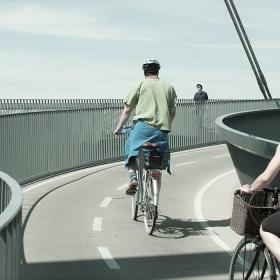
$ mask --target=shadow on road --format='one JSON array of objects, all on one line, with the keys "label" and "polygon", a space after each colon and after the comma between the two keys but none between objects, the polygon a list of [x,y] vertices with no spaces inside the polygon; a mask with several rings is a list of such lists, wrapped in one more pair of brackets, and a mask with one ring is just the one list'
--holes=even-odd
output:
[{"label": "shadow on road", "polygon": [[116,270],[110,270],[107,266],[103,259],[87,260],[72,260],[61,262],[32,263],[23,265],[23,275],[22,279],[27,280],[39,280],[46,279],[51,280],[55,279],[64,280],[79,279],[83,280],[90,279],[100,280],[107,279],[128,280],[175,279],[185,277],[199,279],[227,279],[227,275],[230,261],[230,254],[223,252],[205,252],[192,254],[192,253],[176,255],[167,255],[170,253],[166,251],[166,255],[156,256],[149,256],[125,258],[115,258],[122,269]]},{"label": "shadow on road", "polygon": [[[160,238],[166,238],[173,239],[185,238],[189,236],[196,235],[202,235],[206,234],[204,229],[201,224],[198,220],[192,220],[174,219],[160,214],[157,223],[156,229],[153,235]],[[228,227],[230,224],[230,217],[229,219],[215,220],[210,220],[204,221],[211,227]]]}]

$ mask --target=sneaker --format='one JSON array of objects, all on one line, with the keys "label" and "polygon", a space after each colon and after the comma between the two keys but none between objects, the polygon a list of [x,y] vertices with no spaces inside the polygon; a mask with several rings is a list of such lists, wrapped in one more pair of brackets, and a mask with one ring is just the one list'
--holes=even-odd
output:
[{"label": "sneaker", "polygon": [[137,179],[133,177],[132,179],[131,177],[129,184],[128,183],[128,188],[126,190],[126,194],[129,195],[134,195],[136,193],[137,189],[138,183]]}]

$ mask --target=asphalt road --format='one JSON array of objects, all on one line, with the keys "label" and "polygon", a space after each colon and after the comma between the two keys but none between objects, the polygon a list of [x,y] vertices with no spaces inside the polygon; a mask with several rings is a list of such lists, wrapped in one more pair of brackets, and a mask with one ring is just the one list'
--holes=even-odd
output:
[{"label": "asphalt road", "polygon": [[127,171],[120,163],[92,168],[57,177],[28,187],[24,189],[24,252],[23,279],[101,279],[131,279],[177,279],[208,279],[227,279],[231,251],[240,239],[229,227],[232,208],[233,192],[240,185],[231,160],[225,145],[191,150],[172,154],[172,167],[173,175],[164,174],[160,197],[159,218],[153,237],[145,234],[141,216],[137,222],[131,220],[131,198],[124,194],[127,178]]}]

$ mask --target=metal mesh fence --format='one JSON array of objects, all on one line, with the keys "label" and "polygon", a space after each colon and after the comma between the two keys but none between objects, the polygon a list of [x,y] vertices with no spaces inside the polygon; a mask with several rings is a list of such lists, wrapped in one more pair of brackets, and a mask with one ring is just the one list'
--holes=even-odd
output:
[{"label": "metal mesh fence", "polygon": [[[122,109],[122,100],[0,100],[0,170],[9,174],[22,184],[28,183],[38,179],[66,171],[122,159],[125,142],[125,138],[114,138],[112,132],[116,125]],[[170,146],[173,151],[203,145],[209,145],[221,141],[216,132],[215,120],[219,116],[233,112],[262,109],[278,108],[278,100],[213,100],[203,103],[195,103],[191,100],[179,100],[177,106],[177,113],[170,136]],[[10,185],[4,179],[10,177],[0,171],[0,279],[18,279],[18,274],[20,262],[20,254],[22,238],[21,233],[21,207],[20,194],[12,195]],[[246,167],[251,166],[250,159],[245,164],[245,169],[241,166],[237,166],[237,171],[241,180],[250,180]],[[18,199],[18,207],[7,211],[9,204],[12,199]],[[231,153],[242,157],[239,150],[234,152],[235,147],[228,144]],[[10,211],[7,217],[6,212]]]},{"label": "metal mesh fence", "polygon": [[[1,105],[5,104],[5,114],[0,115],[0,170],[9,174],[22,184],[44,177],[69,170],[90,166],[122,159],[124,151],[125,137],[115,138],[112,132],[118,121],[123,106],[121,100],[75,100],[58,100],[44,101],[41,105],[41,101],[27,100],[23,102],[12,100],[8,101],[2,100]],[[215,120],[218,116],[228,113],[239,111],[272,108],[278,108],[277,100],[213,100],[203,103],[195,103],[191,100],[178,100],[176,118],[173,124],[172,132],[169,136],[172,151],[191,148],[196,146],[207,145],[222,141],[216,134]],[[24,110],[31,111],[23,113]]]}]

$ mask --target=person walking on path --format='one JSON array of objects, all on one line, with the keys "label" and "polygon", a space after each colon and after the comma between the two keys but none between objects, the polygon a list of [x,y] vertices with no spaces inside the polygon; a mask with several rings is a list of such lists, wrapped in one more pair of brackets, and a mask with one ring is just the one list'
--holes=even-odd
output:
[{"label": "person walking on path", "polygon": [[177,98],[175,90],[172,85],[159,79],[160,63],[156,60],[147,60],[142,66],[144,73],[145,79],[138,82],[134,88],[129,93],[124,102],[124,107],[116,128],[113,134],[118,135],[128,120],[134,108],[135,108],[135,115],[133,119],[134,127],[130,134],[126,143],[125,152],[125,165],[128,169],[129,175],[129,183],[125,194],[132,195],[136,192],[138,184],[136,172],[137,168],[137,163],[136,159],[139,155],[139,150],[142,145],[147,142],[155,143],[159,143],[159,148],[160,152],[166,152],[169,154],[168,134],[171,130],[171,124],[175,117],[176,111],[176,102]]}]

